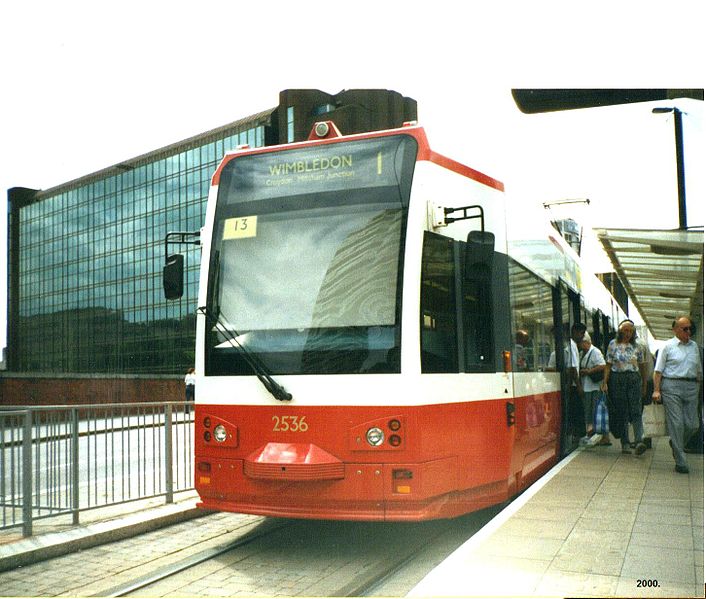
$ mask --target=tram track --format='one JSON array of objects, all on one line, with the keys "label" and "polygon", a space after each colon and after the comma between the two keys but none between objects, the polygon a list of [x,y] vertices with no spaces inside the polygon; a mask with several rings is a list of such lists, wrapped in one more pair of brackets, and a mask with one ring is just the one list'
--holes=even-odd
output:
[{"label": "tram track", "polygon": [[388,580],[400,572],[408,565],[423,554],[429,543],[432,543],[449,532],[446,527],[444,531],[429,539],[409,552],[405,552],[391,560],[380,563],[373,571],[362,577],[364,578],[354,580],[332,593],[332,597],[367,597],[374,596],[374,592],[378,589]]},{"label": "tram track", "polygon": [[[410,588],[438,563],[483,525],[493,514],[468,515],[459,519],[416,523],[366,523],[296,520],[268,520],[259,527],[232,541],[211,547],[90,596],[96,597],[167,596],[174,592],[199,596],[198,584],[210,586],[207,596],[230,596],[243,592],[258,596],[275,596],[280,595],[341,597],[396,596],[388,590],[406,586]],[[239,587],[236,579],[243,581]]]},{"label": "tram track", "polygon": [[293,525],[289,520],[264,530],[251,531],[234,541],[204,550],[167,566],[159,568],[148,574],[90,596],[94,597],[124,597],[173,576],[234,550],[248,545],[276,533],[282,529]]}]

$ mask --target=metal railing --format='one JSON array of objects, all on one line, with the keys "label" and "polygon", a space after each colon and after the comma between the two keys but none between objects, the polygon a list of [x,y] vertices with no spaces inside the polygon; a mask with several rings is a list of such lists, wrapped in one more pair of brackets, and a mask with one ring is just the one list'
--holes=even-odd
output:
[{"label": "metal railing", "polygon": [[60,515],[71,514],[76,525],[81,511],[161,496],[169,503],[173,502],[174,493],[193,489],[193,407],[183,402],[0,408],[0,529],[22,526],[23,536],[32,536],[33,521]]}]

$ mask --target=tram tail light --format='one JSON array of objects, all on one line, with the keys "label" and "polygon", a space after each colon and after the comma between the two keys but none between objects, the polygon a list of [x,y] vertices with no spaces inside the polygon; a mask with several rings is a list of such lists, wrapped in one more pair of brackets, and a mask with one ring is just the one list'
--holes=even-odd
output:
[{"label": "tram tail light", "polygon": [[410,494],[412,490],[410,482],[413,478],[413,472],[408,469],[393,469],[392,472],[393,484],[394,492],[400,494]]},{"label": "tram tail light", "polygon": [[507,372],[511,372],[512,370],[512,365],[511,352],[506,350],[502,352],[503,359],[504,371]]},{"label": "tram tail light", "polygon": [[208,462],[198,462],[196,467],[198,474],[198,480],[199,484],[204,485],[210,484],[211,480],[210,474],[211,472],[211,464]]}]

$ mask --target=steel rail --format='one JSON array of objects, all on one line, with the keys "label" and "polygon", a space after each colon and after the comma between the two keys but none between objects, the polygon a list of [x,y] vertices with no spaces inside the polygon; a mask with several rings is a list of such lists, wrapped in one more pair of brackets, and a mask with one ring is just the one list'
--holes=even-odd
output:
[{"label": "steel rail", "polygon": [[454,526],[450,523],[438,533],[430,537],[426,537],[422,540],[409,551],[399,554],[396,559],[386,560],[378,563],[371,569],[365,572],[363,578],[355,580],[344,585],[332,593],[331,597],[363,597],[372,596],[373,592],[422,554],[433,542],[449,533]]},{"label": "steel rail", "polygon": [[[92,595],[92,597],[123,597],[185,571],[217,557],[293,526],[294,522],[287,522],[263,531],[251,532],[232,542],[207,549],[130,581]],[[450,523],[432,537],[426,537],[408,551],[398,554],[396,558],[377,563],[363,573],[363,577],[349,582],[327,595],[333,597],[360,597],[369,596],[384,583],[421,555],[428,548],[430,544],[452,531],[454,526]]]},{"label": "steel rail", "polygon": [[159,582],[214,558],[273,534],[285,528],[293,526],[291,521],[262,531],[250,532],[234,541],[202,551],[138,578],[92,595],[90,597],[124,597],[135,591],[142,589],[152,584]]}]

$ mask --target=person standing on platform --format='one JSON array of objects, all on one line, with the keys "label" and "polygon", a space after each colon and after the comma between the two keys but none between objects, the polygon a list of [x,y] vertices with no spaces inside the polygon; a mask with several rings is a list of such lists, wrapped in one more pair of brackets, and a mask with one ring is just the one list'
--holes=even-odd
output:
[{"label": "person standing on platform", "polygon": [[195,402],[195,385],[196,381],[195,370],[194,368],[189,368],[184,379],[185,383],[185,398],[187,402]]},{"label": "person standing on platform", "polygon": [[[647,380],[645,395],[643,396],[642,407],[643,412],[646,405],[652,404],[652,396],[654,388],[653,383],[654,366],[655,362],[655,356],[650,350],[648,344],[644,341],[644,351],[646,360],[643,374]],[[652,437],[646,437],[642,439],[648,449],[652,448]],[[635,445],[631,445],[632,448]]]},{"label": "person standing on platform", "polygon": [[626,319],[619,324],[617,337],[610,341],[606,355],[606,364],[601,390],[608,393],[609,421],[611,432],[620,439],[623,453],[631,453],[629,434],[629,426],[632,422],[636,446],[635,455],[641,455],[648,449],[643,440],[642,409],[642,398],[645,394],[647,381],[644,375],[645,361],[644,348],[642,344],[637,342],[635,326],[632,320]]},{"label": "person standing on platform", "polygon": [[[563,351],[564,367],[570,383],[570,393],[568,407],[568,421],[571,435],[579,440],[587,435],[586,424],[583,413],[583,391],[579,375],[579,354],[577,344],[575,340],[582,325],[578,323],[579,329],[570,331],[567,323],[561,328],[564,347]],[[547,371],[556,371],[557,367],[556,358],[556,352],[552,351],[548,360]],[[580,335],[581,339],[585,331],[585,325]],[[552,332],[557,331],[552,328]]]},{"label": "person standing on platform", "polygon": [[[602,378],[605,367],[605,360],[600,350],[596,347],[592,345],[592,339],[587,331],[578,347],[582,353],[579,372],[581,379],[583,390],[583,394],[584,416],[587,423],[592,423],[596,405],[601,393],[601,380],[595,381],[594,377],[599,376]],[[599,442],[600,445],[611,445],[608,432],[602,436]],[[586,435],[590,437],[593,432],[593,426],[589,425],[586,427],[591,429]]]},{"label": "person standing on platform", "polygon": [[576,424],[576,430],[579,434],[579,443],[586,444],[591,435],[592,424],[593,420],[592,415],[586,418],[585,413],[586,398],[584,396],[584,390],[579,372],[580,368],[580,345],[587,331],[587,327],[583,322],[577,321],[571,327],[570,331],[571,343],[575,348],[575,361],[570,364],[574,367],[572,370],[572,377],[574,381],[572,388],[572,402],[571,411],[573,415],[572,419]]},{"label": "person standing on platform", "polygon": [[575,322],[571,327],[571,336],[572,340],[576,343],[577,347],[579,347],[586,333],[587,329],[586,325],[581,322]]},{"label": "person standing on platform", "polygon": [[703,370],[698,346],[691,338],[694,329],[693,322],[690,317],[683,316],[673,322],[674,337],[668,341],[658,354],[654,372],[654,391],[652,397],[653,402],[664,404],[666,423],[675,464],[675,470],[679,473],[689,473],[684,447],[699,428],[698,405],[700,382],[703,378]]}]

